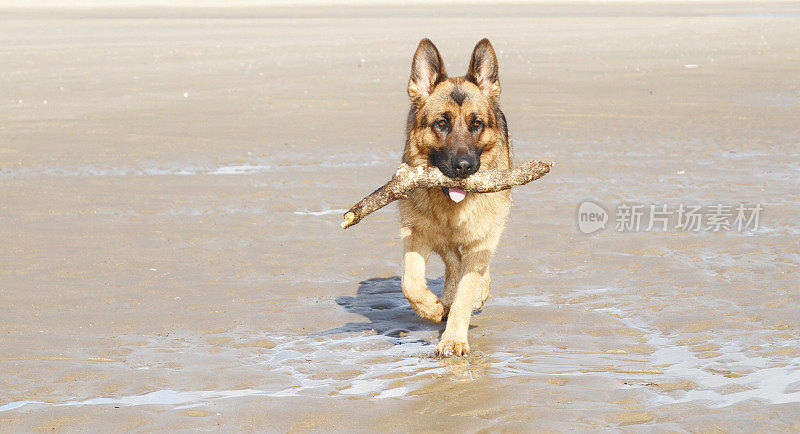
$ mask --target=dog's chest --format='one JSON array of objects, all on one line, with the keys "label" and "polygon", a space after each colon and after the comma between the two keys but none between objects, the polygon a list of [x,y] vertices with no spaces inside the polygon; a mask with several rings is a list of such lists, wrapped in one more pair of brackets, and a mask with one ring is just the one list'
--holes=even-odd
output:
[{"label": "dog's chest", "polygon": [[401,212],[404,226],[410,226],[434,238],[450,243],[461,244],[469,244],[484,238],[493,232],[503,228],[510,206],[510,192],[503,192],[486,194],[468,193],[467,197],[460,203],[455,203],[438,189],[429,190],[417,190],[401,203]]}]

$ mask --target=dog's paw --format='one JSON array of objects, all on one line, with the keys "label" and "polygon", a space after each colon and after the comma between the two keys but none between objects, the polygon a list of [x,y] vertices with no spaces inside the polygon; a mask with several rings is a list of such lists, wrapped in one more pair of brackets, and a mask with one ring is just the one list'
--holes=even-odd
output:
[{"label": "dog's paw", "polygon": [[440,323],[446,315],[446,309],[438,299],[434,303],[430,304],[416,303],[411,303],[413,310],[421,317],[435,323]]},{"label": "dog's paw", "polygon": [[480,292],[473,301],[473,310],[480,310],[484,305],[486,301],[490,295],[490,291],[488,288],[484,288],[478,291]]},{"label": "dog's paw", "polygon": [[436,352],[437,356],[441,357],[458,356],[462,356],[468,353],[470,349],[466,339],[448,338],[443,337],[439,344],[437,345]]}]

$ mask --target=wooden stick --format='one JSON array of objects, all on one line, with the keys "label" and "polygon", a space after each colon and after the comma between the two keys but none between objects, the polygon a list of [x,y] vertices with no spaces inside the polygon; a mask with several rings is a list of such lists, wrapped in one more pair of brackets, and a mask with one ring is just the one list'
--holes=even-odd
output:
[{"label": "wooden stick", "polygon": [[403,163],[398,168],[390,181],[363,199],[345,213],[341,227],[345,229],[360,222],[364,217],[398,199],[406,198],[409,191],[420,188],[438,188],[445,187],[461,189],[468,192],[485,193],[495,192],[526,184],[547,174],[554,163],[550,162],[529,161],[512,169],[492,169],[478,172],[464,179],[450,178],[444,175],[438,168],[430,166],[419,166],[413,167]]}]

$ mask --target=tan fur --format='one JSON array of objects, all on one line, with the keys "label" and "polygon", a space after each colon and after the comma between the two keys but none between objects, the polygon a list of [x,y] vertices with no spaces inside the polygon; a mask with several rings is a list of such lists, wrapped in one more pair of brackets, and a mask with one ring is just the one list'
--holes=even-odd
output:
[{"label": "tan fur", "polygon": [[[404,294],[417,314],[433,322],[439,322],[447,316],[447,325],[437,349],[439,355],[462,355],[469,351],[467,332],[473,310],[481,307],[488,297],[490,289],[489,262],[496,248],[507,218],[511,203],[510,190],[487,194],[469,193],[461,203],[455,203],[439,189],[420,189],[412,192],[408,198],[400,201],[401,229],[405,252],[402,285]],[[430,125],[438,115],[447,111],[455,123],[469,122],[476,113],[486,120],[486,125],[478,137],[476,146],[482,150],[480,157],[480,171],[492,168],[508,169],[511,164],[511,146],[505,130],[505,120],[495,102],[500,89],[498,81],[486,84],[486,79],[446,78],[431,86],[429,82],[436,79],[416,79],[413,69],[408,91],[413,102],[408,122],[406,145],[402,161],[411,165],[430,165],[430,152],[446,145]],[[425,281],[425,267],[431,252],[438,254],[445,263],[445,288],[440,300],[427,287]],[[451,94],[456,86],[466,96],[460,104],[453,100]],[[422,41],[415,57],[415,68],[420,52],[427,40]],[[481,41],[475,52],[484,44],[494,54],[488,41]],[[446,77],[443,66],[439,74]]]}]

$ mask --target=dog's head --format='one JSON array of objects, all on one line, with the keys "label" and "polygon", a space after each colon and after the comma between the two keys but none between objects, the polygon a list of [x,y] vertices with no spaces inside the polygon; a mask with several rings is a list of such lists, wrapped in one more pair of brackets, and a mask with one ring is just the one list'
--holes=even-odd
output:
[{"label": "dog's head", "polygon": [[498,62],[491,43],[486,39],[481,40],[474,48],[470,61],[467,74],[463,77],[448,78],[439,51],[429,39],[422,39],[414,55],[408,89],[412,104],[408,127],[409,139],[406,150],[405,160],[412,164],[430,164],[436,166],[447,176],[453,178],[465,178],[478,171],[482,164],[491,164],[498,156],[491,150],[505,143],[507,135],[505,119],[499,108],[497,100],[501,90],[498,75]]}]

